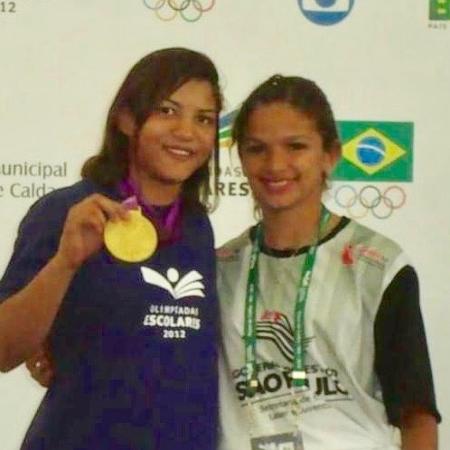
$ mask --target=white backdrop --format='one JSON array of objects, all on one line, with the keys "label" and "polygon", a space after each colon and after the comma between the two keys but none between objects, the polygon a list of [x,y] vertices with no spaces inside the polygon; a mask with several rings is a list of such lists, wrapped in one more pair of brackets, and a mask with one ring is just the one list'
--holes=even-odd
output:
[{"label": "white backdrop", "polygon": [[[172,5],[189,5],[182,15],[173,11],[166,0],[18,0],[0,2],[0,208],[2,212],[0,251],[0,272],[9,259],[18,222],[32,202],[45,191],[77,181],[81,163],[98,148],[108,107],[121,81],[132,64],[149,51],[168,46],[186,46],[205,52],[214,59],[221,73],[226,101],[226,113],[235,110],[242,98],[258,83],[274,72],[302,75],[316,80],[328,95],[339,121],[355,122],[394,123],[392,138],[401,133],[399,122],[410,123],[408,146],[394,140],[407,154],[372,175],[364,175],[360,180],[335,181],[328,195],[328,206],[342,214],[366,214],[361,221],[398,241],[412,257],[421,279],[422,307],[426,323],[439,405],[444,421],[440,428],[441,449],[450,448],[450,428],[447,424],[450,413],[450,362],[447,343],[450,290],[448,282],[450,253],[447,170],[450,165],[450,146],[448,135],[450,92],[450,1],[441,1],[441,20],[430,20],[430,8],[437,0],[207,0],[171,0]],[[7,374],[0,374],[0,449],[16,450],[44,391],[31,380],[22,366]],[[251,205],[236,157],[224,148],[222,152],[224,197],[212,218],[219,244],[238,233],[252,221]],[[338,204],[348,204],[349,198],[334,198],[338,188],[344,184],[340,195],[372,185],[383,190],[392,186],[390,198],[382,200],[378,214],[393,213],[386,219],[375,218],[371,210],[356,204],[347,211]],[[395,168],[408,157],[410,174],[395,176]],[[339,17],[342,9],[343,21],[327,26],[313,21]],[[199,14],[198,8],[206,9],[196,22],[189,21]],[[364,196],[375,192],[373,188],[366,188]],[[317,20],[310,11],[314,9],[320,13]],[[161,7],[158,11],[150,10],[155,5]]]}]

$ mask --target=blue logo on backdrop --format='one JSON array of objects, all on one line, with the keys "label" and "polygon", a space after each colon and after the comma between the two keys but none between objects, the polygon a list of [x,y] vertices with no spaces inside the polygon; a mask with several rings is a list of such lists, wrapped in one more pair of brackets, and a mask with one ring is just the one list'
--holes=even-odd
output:
[{"label": "blue logo on backdrop", "polygon": [[345,19],[349,14],[354,4],[354,0],[297,0],[301,10],[307,19],[319,25],[333,25]]}]

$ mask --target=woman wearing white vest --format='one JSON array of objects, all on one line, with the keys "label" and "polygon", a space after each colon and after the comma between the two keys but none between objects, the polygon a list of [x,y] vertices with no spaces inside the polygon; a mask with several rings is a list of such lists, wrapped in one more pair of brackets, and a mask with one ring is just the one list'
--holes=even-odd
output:
[{"label": "woman wearing white vest", "polygon": [[262,214],[262,221],[220,249],[218,286],[222,312],[221,409],[222,435],[221,450],[425,450],[437,448],[437,423],[440,419],[435,403],[433,383],[418,296],[417,275],[400,247],[389,239],[351,220],[328,212],[321,202],[326,180],[340,157],[340,145],[332,110],[324,94],[313,82],[301,78],[275,75],[256,88],[244,102],[234,124],[233,135],[258,208]]}]

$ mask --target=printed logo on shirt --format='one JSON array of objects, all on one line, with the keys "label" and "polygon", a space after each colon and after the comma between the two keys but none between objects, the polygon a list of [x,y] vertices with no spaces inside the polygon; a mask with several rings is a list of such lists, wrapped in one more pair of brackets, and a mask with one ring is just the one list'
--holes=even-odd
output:
[{"label": "printed logo on shirt", "polygon": [[380,268],[384,268],[387,260],[385,256],[377,249],[363,244],[355,244],[349,243],[344,246],[342,251],[341,256],[343,264],[349,266],[353,266],[358,259],[360,259],[371,265],[373,265]]},{"label": "printed logo on shirt", "polygon": [[257,415],[264,417],[269,422],[283,421],[289,418],[295,420],[299,414],[304,414],[318,410],[330,408],[334,401],[353,401],[351,394],[343,387],[337,368],[323,367],[318,364],[306,364],[305,369],[307,376],[306,382],[307,390],[295,393],[300,395],[300,401],[296,400],[293,396],[292,370],[292,366],[284,367],[274,362],[264,362],[257,364],[258,378],[258,385],[255,392],[249,392],[247,387],[245,366],[232,371],[233,381],[237,396],[242,405],[251,407]]},{"label": "printed logo on shirt", "polygon": [[[280,312],[267,310],[261,315],[261,319],[257,321],[256,330],[257,339],[266,340],[271,341],[276,347],[287,363],[292,364],[294,356],[293,349],[294,331],[287,316]],[[303,345],[308,346],[313,338],[314,337],[306,337]]]},{"label": "printed logo on shirt", "polygon": [[[298,414],[292,407],[292,373],[294,330],[287,316],[280,311],[266,310],[262,314],[256,325],[257,340],[269,341],[265,344],[264,355],[272,355],[272,361],[268,361],[257,363],[258,385],[255,392],[258,399],[258,410],[270,420],[278,420],[290,415]],[[309,388],[310,396],[303,399],[302,413],[328,407],[325,401],[351,400],[351,396],[344,388],[339,379],[339,374],[336,369],[323,367],[317,364],[308,364],[304,367],[307,374],[306,384]],[[248,391],[246,381],[247,368],[244,366],[233,371],[232,375],[239,400],[243,402],[250,401],[255,394]],[[305,342],[306,346],[310,345],[314,337],[308,337]]]},{"label": "printed logo on shirt", "polygon": [[351,266],[353,265],[355,261],[353,247],[351,244],[348,244],[344,247],[341,255],[343,264],[347,266]]},{"label": "printed logo on shirt", "polygon": [[195,307],[172,305],[160,305],[152,304],[149,308],[149,314],[146,314],[143,321],[143,325],[147,327],[152,327],[161,331],[161,337],[164,339],[183,339],[187,338],[190,331],[198,331],[201,327],[201,320],[199,316],[199,308]]},{"label": "printed logo on shirt", "polygon": [[180,279],[180,274],[178,270],[172,267],[168,269],[165,277],[156,271],[147,267],[141,267],[141,271],[144,281],[150,284],[161,288],[170,293],[173,298],[178,300],[179,299],[187,297],[205,297],[204,291],[205,287],[202,281],[203,277],[198,271],[192,270],[182,277]]},{"label": "printed logo on shirt", "polygon": [[[143,326],[158,329],[163,339],[186,339],[190,333],[195,332],[201,329],[201,319],[198,307],[182,305],[151,304],[148,313],[144,317]],[[189,297],[194,297],[205,298],[205,287],[203,281],[203,277],[197,270],[192,270],[181,277],[179,271],[171,266],[167,271],[166,276],[161,275],[160,273],[147,267],[142,266],[141,271],[144,281],[147,283],[160,288],[167,292],[176,300]]]}]

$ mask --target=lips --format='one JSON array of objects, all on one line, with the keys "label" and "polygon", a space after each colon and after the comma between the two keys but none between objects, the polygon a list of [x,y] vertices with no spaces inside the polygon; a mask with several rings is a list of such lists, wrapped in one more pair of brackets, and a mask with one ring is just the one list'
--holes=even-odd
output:
[{"label": "lips", "polygon": [[274,181],[265,181],[265,185],[266,184],[270,187],[276,188],[280,188],[285,186],[290,182],[287,180],[278,180]]},{"label": "lips", "polygon": [[188,159],[192,156],[194,155],[194,150],[190,148],[182,146],[174,145],[164,145],[164,150],[168,153],[173,157],[177,159],[184,160]]},{"label": "lips", "polygon": [[275,194],[279,193],[283,193],[290,189],[290,188],[294,183],[294,179],[284,179],[264,178],[260,178],[260,181],[264,187],[267,191]]}]

